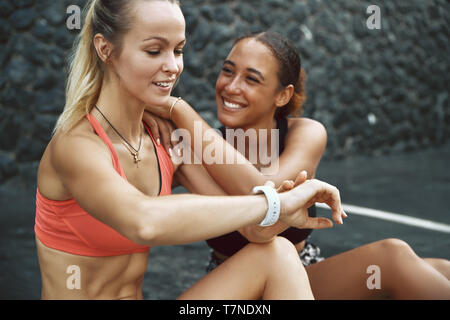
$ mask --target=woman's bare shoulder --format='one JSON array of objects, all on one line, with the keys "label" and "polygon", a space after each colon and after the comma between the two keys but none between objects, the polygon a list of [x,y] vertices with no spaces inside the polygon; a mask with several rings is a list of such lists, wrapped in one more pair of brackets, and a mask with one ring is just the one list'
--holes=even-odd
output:
[{"label": "woman's bare shoulder", "polygon": [[41,193],[48,198],[56,200],[63,200],[70,197],[70,195],[65,188],[61,178],[61,172],[69,170],[77,170],[77,158],[90,156],[88,150],[93,150],[93,147],[96,146],[96,153],[101,153],[99,138],[93,132],[88,122],[82,121],[68,132],[56,131],[46,148],[39,164],[37,180],[38,187]]},{"label": "woman's bare shoulder", "polygon": [[48,150],[50,159],[55,168],[61,165],[64,167],[70,167],[73,163],[75,161],[81,157],[97,158],[97,155],[101,155],[103,154],[110,158],[107,146],[95,133],[88,121],[83,119],[82,121],[66,132],[57,131],[49,144]]},{"label": "woman's bare shoulder", "polygon": [[296,138],[299,135],[306,137],[314,137],[318,139],[322,140],[327,138],[327,134],[325,126],[320,122],[316,120],[303,117],[298,118],[288,118],[288,127],[289,133],[295,133]]}]

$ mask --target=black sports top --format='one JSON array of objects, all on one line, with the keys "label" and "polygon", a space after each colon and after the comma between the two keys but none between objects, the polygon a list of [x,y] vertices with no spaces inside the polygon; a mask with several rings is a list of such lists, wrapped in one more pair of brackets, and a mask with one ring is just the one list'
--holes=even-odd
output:
[{"label": "black sports top", "polygon": [[[250,242],[237,231],[232,232],[212,239],[207,240],[207,244],[214,250],[227,256],[231,256]],[[301,229],[290,227],[279,235],[286,238],[295,244],[299,243],[306,239],[311,233],[313,229]],[[284,150],[285,144],[285,140],[288,130],[287,118],[277,119],[277,127],[279,130],[279,145],[280,155]],[[309,216],[314,217],[316,216],[316,209],[314,205],[308,209]],[[220,130],[225,139],[225,127],[221,127]]]}]

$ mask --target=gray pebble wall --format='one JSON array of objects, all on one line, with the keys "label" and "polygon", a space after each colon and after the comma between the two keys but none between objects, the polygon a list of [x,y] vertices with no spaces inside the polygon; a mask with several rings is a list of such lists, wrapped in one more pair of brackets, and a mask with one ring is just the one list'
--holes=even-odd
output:
[{"label": "gray pebble wall", "polygon": [[[218,126],[215,110],[215,81],[221,66],[235,38],[249,32],[270,29],[284,34],[294,41],[301,53],[304,67],[308,73],[307,88],[308,96],[304,116],[313,118],[323,123],[328,131],[328,143],[325,159],[345,158],[357,154],[376,155],[405,152],[442,145],[450,139],[449,79],[450,80],[449,46],[450,4],[447,0],[393,0],[376,1],[342,0],[251,0],[244,1],[181,0],[182,8],[186,18],[188,43],[185,52],[185,70],[174,94],[182,96],[194,106],[211,125]],[[35,185],[37,165],[49,139],[56,120],[64,105],[64,93],[67,57],[78,30],[67,30],[67,6],[74,4],[83,7],[84,0],[0,0],[0,184],[17,183]],[[370,4],[380,7],[381,29],[368,29],[366,22],[370,15],[365,11]]]}]

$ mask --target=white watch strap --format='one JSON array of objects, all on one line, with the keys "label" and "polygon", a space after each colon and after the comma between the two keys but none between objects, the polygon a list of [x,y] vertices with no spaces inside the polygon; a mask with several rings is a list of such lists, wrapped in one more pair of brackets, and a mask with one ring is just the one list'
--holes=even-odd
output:
[{"label": "white watch strap", "polygon": [[253,194],[264,193],[268,203],[268,209],[265,217],[263,221],[258,225],[263,226],[270,226],[274,224],[278,221],[280,214],[280,199],[278,194],[274,188],[269,186],[257,186],[253,188]]}]

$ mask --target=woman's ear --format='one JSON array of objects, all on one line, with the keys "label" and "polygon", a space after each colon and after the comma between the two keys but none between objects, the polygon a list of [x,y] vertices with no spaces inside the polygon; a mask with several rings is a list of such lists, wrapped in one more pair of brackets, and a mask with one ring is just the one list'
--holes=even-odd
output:
[{"label": "woman's ear", "polygon": [[99,33],[95,35],[93,40],[94,46],[99,57],[104,63],[107,63],[109,58],[110,58],[112,51],[112,44],[101,34]]},{"label": "woman's ear", "polygon": [[293,85],[289,85],[284,88],[278,93],[276,98],[275,103],[277,107],[282,107],[286,105],[290,100],[292,97],[294,93],[294,87]]}]

